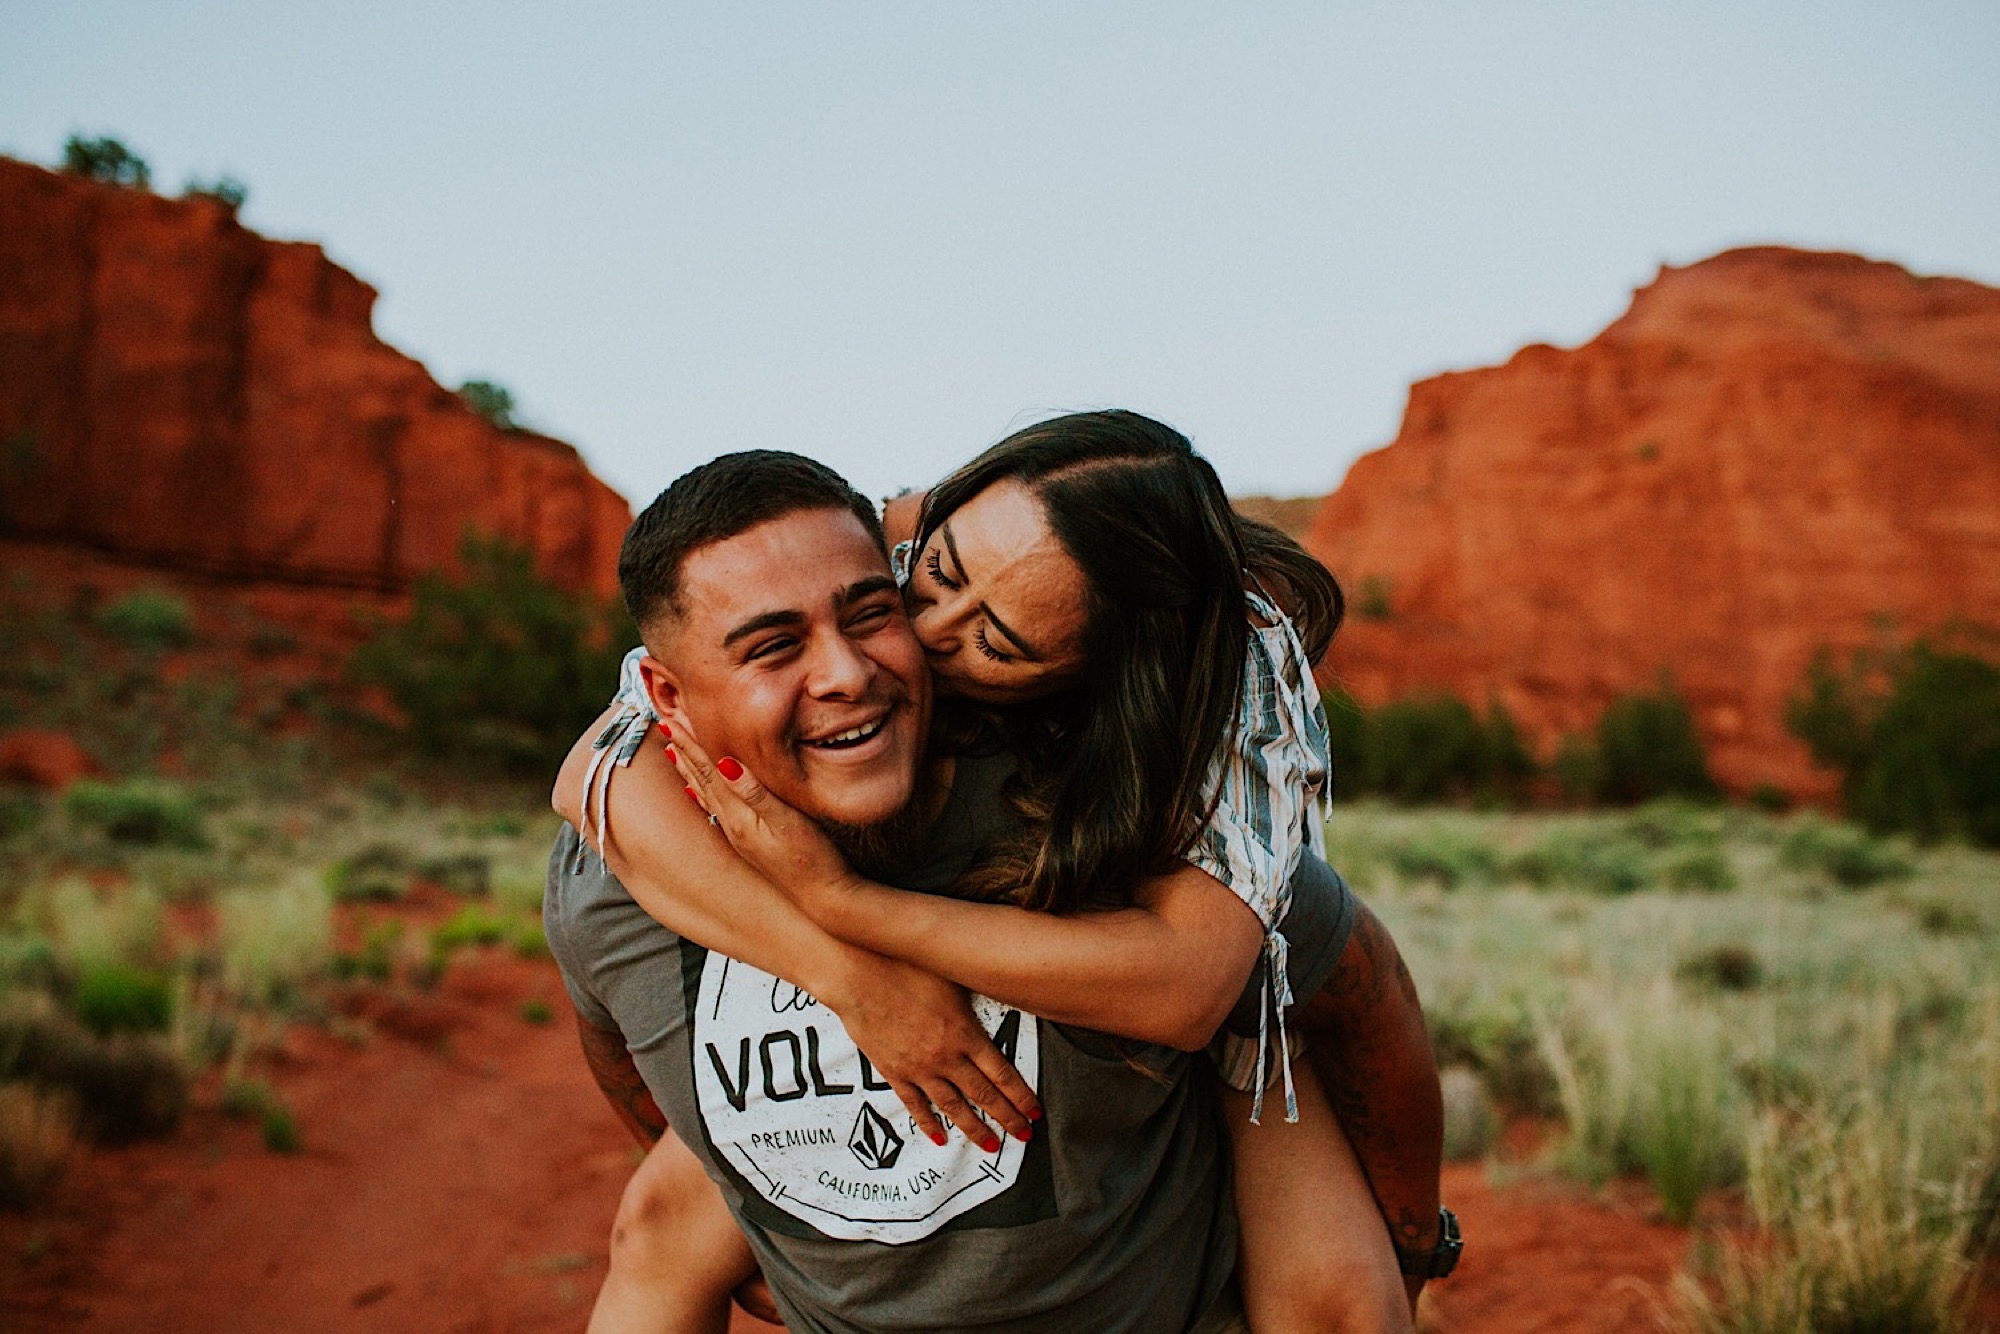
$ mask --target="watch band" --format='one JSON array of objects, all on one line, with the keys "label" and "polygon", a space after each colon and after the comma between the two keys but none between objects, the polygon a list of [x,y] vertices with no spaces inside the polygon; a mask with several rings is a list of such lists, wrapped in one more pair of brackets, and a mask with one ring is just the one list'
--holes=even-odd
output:
[{"label": "watch band", "polygon": [[1405,1275],[1428,1280],[1446,1278],[1456,1267],[1463,1250],[1463,1237],[1457,1217],[1449,1208],[1439,1206],[1439,1238],[1434,1248],[1417,1250],[1395,1247],[1400,1270]]}]

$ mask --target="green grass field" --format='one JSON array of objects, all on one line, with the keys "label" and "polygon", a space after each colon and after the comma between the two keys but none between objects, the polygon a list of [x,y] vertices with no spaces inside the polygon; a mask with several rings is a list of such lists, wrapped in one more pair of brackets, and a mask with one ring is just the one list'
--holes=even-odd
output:
[{"label": "green grass field", "polygon": [[[1703,1273],[1690,1276],[1679,1317],[1690,1330],[1960,1330],[1963,1281],[1971,1260],[1993,1244],[2000,1198],[2000,856],[1950,845],[1918,850],[1806,814],[1780,819],[1733,808],[1660,805],[1622,814],[1490,814],[1361,806],[1340,807],[1330,825],[1331,855],[1394,931],[1417,977],[1443,1061],[1472,1067],[1502,1104],[1561,1122],[1546,1166],[1595,1184],[1616,1175],[1648,1179],[1669,1219],[1715,1221],[1722,1229]],[[1764,1236],[1746,1244],[1740,1235],[1738,1199]]]}]

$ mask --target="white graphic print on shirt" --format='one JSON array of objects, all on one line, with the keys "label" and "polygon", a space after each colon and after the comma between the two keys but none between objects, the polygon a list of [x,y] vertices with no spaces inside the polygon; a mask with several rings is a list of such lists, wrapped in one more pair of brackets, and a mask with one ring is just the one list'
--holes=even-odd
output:
[{"label": "white graphic print on shirt", "polygon": [[[940,1148],[924,1135],[830,1010],[802,990],[761,970],[711,952],[702,965],[691,1051],[699,1110],[713,1148],[769,1203],[832,1238],[902,1244],[927,1237],[952,1219],[1008,1190],[1018,1178],[1026,1146],[1001,1132],[999,1153],[988,1155],[954,1129]],[[1035,1018],[984,997],[972,997],[975,1015],[1031,1088],[1039,1088],[1038,1024]]]}]

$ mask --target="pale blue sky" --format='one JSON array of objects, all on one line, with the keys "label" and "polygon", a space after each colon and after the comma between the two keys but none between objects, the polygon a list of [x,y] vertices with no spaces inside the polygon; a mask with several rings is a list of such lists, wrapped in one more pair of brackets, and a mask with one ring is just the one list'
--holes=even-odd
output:
[{"label": "pale blue sky", "polygon": [[1580,342],[1614,317],[1657,268],[1757,241],[1842,249],[2000,283],[2000,3],[1810,3],[1447,3],[812,4],[270,3],[0,0],[0,152],[52,164],[70,132],[117,134],[149,158],[161,189],[226,170],[249,184],[245,222],[276,237],[313,239],[382,291],[376,329],[450,385],[475,375],[509,384],[529,422],[576,443],[599,472],[639,504],[683,469],[725,449],[785,446],[826,459],[872,493],[928,480],[1017,425],[1059,409],[1127,405],[1181,425],[1238,492],[1324,493],[1358,454],[1392,438],[1412,379],[1500,360],[1526,341]]}]

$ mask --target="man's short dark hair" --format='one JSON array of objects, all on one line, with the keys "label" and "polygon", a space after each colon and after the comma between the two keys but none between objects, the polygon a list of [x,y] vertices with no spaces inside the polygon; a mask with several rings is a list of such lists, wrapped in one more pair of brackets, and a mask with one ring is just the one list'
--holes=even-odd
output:
[{"label": "man's short dark hair", "polygon": [[757,525],[799,511],[840,508],[854,513],[886,557],[886,546],[874,505],[831,469],[812,459],[784,451],[754,450],[723,455],[684,474],[659,495],[634,521],[623,540],[618,563],[619,584],[628,611],[644,635],[662,613],[681,614],[681,578],[686,559],[696,550],[737,535]]}]

